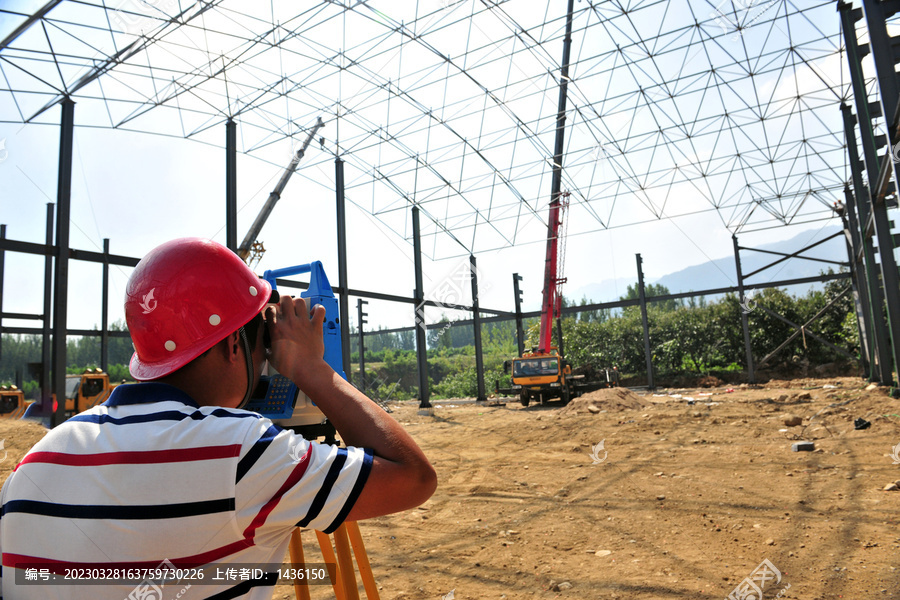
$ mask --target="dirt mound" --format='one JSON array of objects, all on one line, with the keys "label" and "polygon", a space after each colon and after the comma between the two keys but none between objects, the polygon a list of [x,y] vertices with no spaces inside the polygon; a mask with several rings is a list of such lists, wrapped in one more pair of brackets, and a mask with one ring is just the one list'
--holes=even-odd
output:
[{"label": "dirt mound", "polygon": [[2,483],[28,451],[49,431],[39,424],[32,421],[20,420],[5,420],[0,420],[0,483]]},{"label": "dirt mound", "polygon": [[618,411],[642,409],[650,405],[650,402],[626,388],[611,388],[593,391],[571,401],[559,411],[560,415],[584,413],[598,413],[602,411]]},{"label": "dirt mound", "polygon": [[889,396],[889,388],[880,387],[875,389],[863,391],[860,396],[849,401],[835,400],[835,404],[846,407],[847,411],[854,415],[868,419],[894,417],[888,420],[896,422],[900,419],[896,413],[900,413],[900,401]]},{"label": "dirt mound", "polygon": [[697,382],[697,386],[703,388],[709,388],[722,386],[725,383],[717,377],[711,375],[707,375],[699,378]]}]

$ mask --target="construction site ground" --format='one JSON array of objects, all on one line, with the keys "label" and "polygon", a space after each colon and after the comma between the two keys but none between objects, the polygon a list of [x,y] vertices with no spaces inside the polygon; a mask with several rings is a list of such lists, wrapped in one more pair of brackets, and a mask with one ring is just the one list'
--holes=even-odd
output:
[{"label": "construction site ground", "polygon": [[[421,508],[359,523],[381,598],[386,600],[571,598],[596,599],[725,598],[749,579],[767,599],[900,598],[899,491],[890,489],[900,478],[900,400],[856,377],[773,381],[762,385],[655,391],[602,390],[572,401],[567,407],[552,403],[524,408],[515,399],[491,399],[484,405],[470,399],[433,401],[434,416],[422,415],[416,402],[392,403],[393,415],[413,434],[437,469],[440,484],[434,496]],[[2,479],[43,432],[37,425],[3,421],[0,430],[9,457],[0,463]],[[307,562],[322,562],[314,534],[304,533]],[[334,598],[330,586],[310,586],[312,599]],[[278,585],[275,599],[294,598],[292,587]],[[814,451],[791,451],[797,441],[814,442]],[[857,418],[870,422],[869,428],[855,429]]]}]

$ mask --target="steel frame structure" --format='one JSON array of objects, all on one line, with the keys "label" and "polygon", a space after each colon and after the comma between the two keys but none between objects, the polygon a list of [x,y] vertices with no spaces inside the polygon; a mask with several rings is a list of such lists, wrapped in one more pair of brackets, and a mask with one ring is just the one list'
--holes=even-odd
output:
[{"label": "steel frame structure", "polygon": [[830,206],[842,200],[845,158],[835,104],[849,95],[840,65],[841,41],[831,1],[799,6],[788,0],[752,3],[635,0],[624,3],[582,1],[573,11],[571,64],[561,64],[566,12],[549,2],[543,14],[531,3],[421,0],[415,3],[323,0],[296,14],[293,2],[273,3],[269,14],[248,14],[237,0],[163,0],[153,3],[61,0],[26,15],[0,8],[0,17],[21,22],[0,44],[0,122],[58,124],[49,109],[68,98],[79,102],[78,126],[152,132],[222,146],[221,125],[238,123],[234,150],[281,167],[283,151],[304,126],[327,114],[330,153],[346,161],[346,199],[412,243],[406,217],[412,204],[422,211],[423,249],[434,258],[461,256],[543,239],[558,117],[551,97],[566,84],[566,163],[559,185],[570,192],[571,236],[656,220],[713,212],[733,232],[834,218]]},{"label": "steel frame structure", "polygon": [[[858,119],[854,118],[846,104],[841,104],[855,199],[846,194],[848,202],[853,198],[858,231],[848,236],[851,244],[856,237],[865,248],[852,247],[853,262],[864,261],[869,287],[869,322],[874,329],[870,361],[875,366],[870,377],[886,385],[895,385],[900,371],[900,281],[895,254],[896,243],[892,232],[887,209],[896,207],[896,182],[900,176],[896,151],[900,142],[900,83],[894,67],[899,56],[891,45],[895,38],[890,37],[887,30],[888,19],[900,11],[900,1],[863,0],[861,9],[856,9],[841,0],[838,5],[847,52],[854,102]],[[876,85],[869,89],[864,72],[864,57],[870,54]],[[855,124],[859,127],[863,161],[859,161]],[[875,135],[879,118],[883,120],[887,134]],[[861,32],[856,24],[865,19],[865,29]],[[876,266],[873,243],[877,243],[878,262]],[[868,43],[860,43],[862,33],[868,37]],[[865,174],[868,185],[862,183]]]},{"label": "steel frame structure", "polygon": [[[346,280],[346,240],[341,241],[341,294],[414,303],[416,307],[421,404],[429,408],[424,308],[421,258],[475,257],[479,252],[542,241],[547,228],[545,183],[555,176],[554,193],[569,192],[570,236],[710,212],[733,234],[833,219],[855,164],[845,155],[845,129],[835,107],[872,82],[858,73],[850,84],[844,78],[844,42],[830,1],[798,5],[790,0],[698,4],[687,0],[584,1],[566,15],[550,2],[543,14],[518,1],[423,0],[407,6],[376,0],[323,0],[296,14],[294,2],[272,2],[268,14],[249,14],[237,0],[124,0],[113,7],[104,0],[53,0],[29,15],[0,7],[0,23],[13,23],[0,43],[0,122],[59,126],[61,138],[56,245],[1,241],[4,250],[25,250],[55,257],[56,365],[64,354],[66,262],[74,254],[68,247],[66,214],[71,165],[70,133],[75,126],[151,132],[225,148],[227,244],[236,245],[236,153],[277,166],[304,126],[323,113],[330,124],[324,161],[333,159],[340,224],[347,209],[362,211],[389,228],[413,248],[417,283],[412,298],[353,290]],[[893,253],[886,219],[873,210],[885,282],[893,277],[884,255]],[[863,139],[869,181],[876,181],[873,209],[884,203],[889,168],[873,172]],[[888,298],[892,346],[896,350],[900,317]],[[882,91],[883,114],[895,114],[896,98]],[[561,115],[552,104],[556,91],[569,101]],[[866,0],[866,17],[878,22],[874,0]],[[476,307],[476,314],[488,313],[504,319],[513,314]],[[565,131],[565,146],[560,152],[550,148]],[[61,123],[50,109],[62,105]]]}]

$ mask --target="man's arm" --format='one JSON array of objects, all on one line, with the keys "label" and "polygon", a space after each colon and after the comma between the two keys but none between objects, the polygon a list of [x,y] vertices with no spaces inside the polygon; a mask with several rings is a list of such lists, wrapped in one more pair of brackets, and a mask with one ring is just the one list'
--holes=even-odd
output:
[{"label": "man's arm", "polygon": [[322,330],[326,309],[316,305],[311,317],[304,299],[282,296],[280,304],[266,309],[266,318],[272,343],[269,360],[279,372],[294,381],[315,403],[336,428],[346,445],[373,449],[373,465],[365,486],[346,520],[357,520],[405,510],[422,504],[434,493],[437,481],[434,469],[411,436],[387,413],[337,374],[324,360],[324,342]]}]

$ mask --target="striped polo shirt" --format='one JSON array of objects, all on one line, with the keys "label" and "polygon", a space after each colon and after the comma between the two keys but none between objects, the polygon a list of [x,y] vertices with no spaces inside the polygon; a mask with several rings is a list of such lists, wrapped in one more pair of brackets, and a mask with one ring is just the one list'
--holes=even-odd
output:
[{"label": "striped polo shirt", "polygon": [[[2,597],[8,600],[21,598],[122,599],[157,597],[135,593],[134,585],[80,585],[16,584],[17,565],[39,564],[61,574],[68,568],[153,569],[163,564],[179,567],[226,564],[281,565],[292,532],[297,526],[331,532],[343,522],[364,486],[372,464],[372,451],[358,448],[342,448],[310,442],[253,412],[219,407],[201,407],[177,388],[153,382],[118,386],[106,403],[73,417],[47,434],[23,459],[3,485],[0,548],[2,552]],[[276,579],[270,575],[258,580],[177,588],[170,582],[160,600],[181,592],[180,598],[269,599]]]}]

